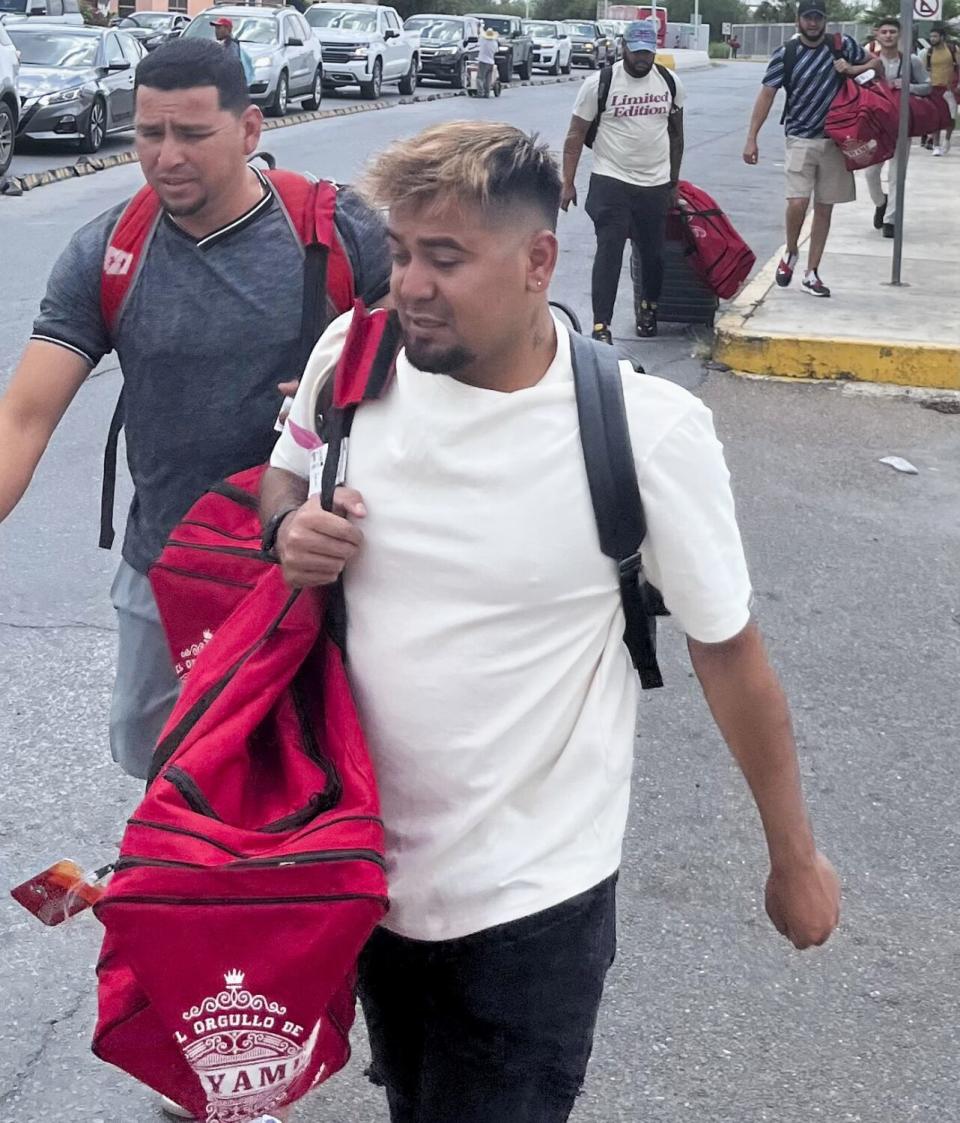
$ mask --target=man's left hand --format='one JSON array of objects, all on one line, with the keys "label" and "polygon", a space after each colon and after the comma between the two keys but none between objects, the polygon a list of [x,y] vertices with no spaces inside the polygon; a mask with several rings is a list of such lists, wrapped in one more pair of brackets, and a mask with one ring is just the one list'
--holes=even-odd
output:
[{"label": "man's left hand", "polygon": [[845,58],[839,58],[834,60],[834,68],[839,75],[848,76],[854,69],[850,63]]},{"label": "man's left hand", "polygon": [[810,863],[803,866],[772,870],[767,882],[765,898],[766,910],[773,924],[796,948],[801,949],[824,944],[838,924],[840,913],[840,882],[834,867],[824,855],[817,851]]},{"label": "man's left hand", "polygon": [[899,90],[902,89],[903,84],[901,79],[897,78],[890,80],[890,87],[895,90]]}]

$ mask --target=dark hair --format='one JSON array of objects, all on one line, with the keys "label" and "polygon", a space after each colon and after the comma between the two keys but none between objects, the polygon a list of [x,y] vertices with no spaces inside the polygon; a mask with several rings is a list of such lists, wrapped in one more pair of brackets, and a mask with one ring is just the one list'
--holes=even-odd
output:
[{"label": "dark hair", "polygon": [[877,30],[885,26],[894,26],[899,32],[901,29],[901,25],[899,19],[892,17],[884,17],[876,25]]},{"label": "dark hair", "polygon": [[165,91],[184,90],[207,86],[215,87],[218,91],[220,108],[231,112],[238,116],[251,104],[243,67],[235,54],[226,52],[218,42],[200,38],[181,38],[164,44],[152,52],[141,62],[136,71],[135,88],[146,87]]}]

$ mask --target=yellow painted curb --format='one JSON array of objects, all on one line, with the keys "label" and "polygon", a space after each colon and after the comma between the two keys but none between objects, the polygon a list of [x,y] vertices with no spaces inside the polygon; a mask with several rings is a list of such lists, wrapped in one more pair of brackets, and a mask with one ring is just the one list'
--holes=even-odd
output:
[{"label": "yellow painted curb", "polygon": [[713,357],[736,373],[805,379],[866,382],[937,389],[960,390],[960,346],[844,337],[800,336],[758,331],[751,323],[752,315],[773,284],[777,261],[784,252],[780,249],[717,322]]}]

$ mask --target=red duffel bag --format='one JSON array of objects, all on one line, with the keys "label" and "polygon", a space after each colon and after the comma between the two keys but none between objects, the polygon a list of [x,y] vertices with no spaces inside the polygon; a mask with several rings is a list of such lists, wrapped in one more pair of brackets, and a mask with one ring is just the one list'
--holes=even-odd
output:
[{"label": "red duffel bag", "polygon": [[677,207],[668,214],[668,235],[677,230],[687,245],[688,259],[695,271],[717,296],[727,299],[734,296],[755,265],[755,256],[714,199],[703,190],[687,181],[680,181],[677,190]]},{"label": "red duffel bag", "polygon": [[359,951],[387,908],[382,831],[374,778],[338,646],[324,631],[331,592],[290,593],[277,566],[271,567],[204,647],[157,748],[147,793],[128,824],[113,878],[96,911],[106,930],[99,966],[99,1015],[93,1046],[96,1054],[189,1109],[207,1123],[241,1123],[291,1103],[342,1067],[349,1057],[348,1032],[353,1020],[355,964]]},{"label": "red duffel bag", "polygon": [[[936,133],[952,125],[952,116],[950,108],[944,96],[944,89],[934,86],[929,95],[909,95],[909,135],[913,137]],[[899,104],[899,91],[893,91],[898,97]]]},{"label": "red duffel bag", "polygon": [[826,117],[824,129],[827,136],[835,142],[843,153],[847,169],[853,171],[881,163],[893,156],[896,148],[898,125],[898,102],[889,87],[879,82],[862,85],[851,79],[844,83],[832,102]]}]

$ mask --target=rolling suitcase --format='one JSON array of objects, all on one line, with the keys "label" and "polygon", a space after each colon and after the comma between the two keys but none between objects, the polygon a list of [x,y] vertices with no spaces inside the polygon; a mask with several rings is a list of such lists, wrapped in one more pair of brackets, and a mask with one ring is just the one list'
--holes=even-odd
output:
[{"label": "rolling suitcase", "polygon": [[[713,325],[719,302],[716,295],[694,270],[689,260],[690,252],[672,217],[668,219],[667,238],[664,249],[664,275],[663,286],[657,310],[657,317],[660,322]],[[642,288],[642,264],[637,245],[632,243],[630,272],[633,285],[635,316],[639,317]]]}]

